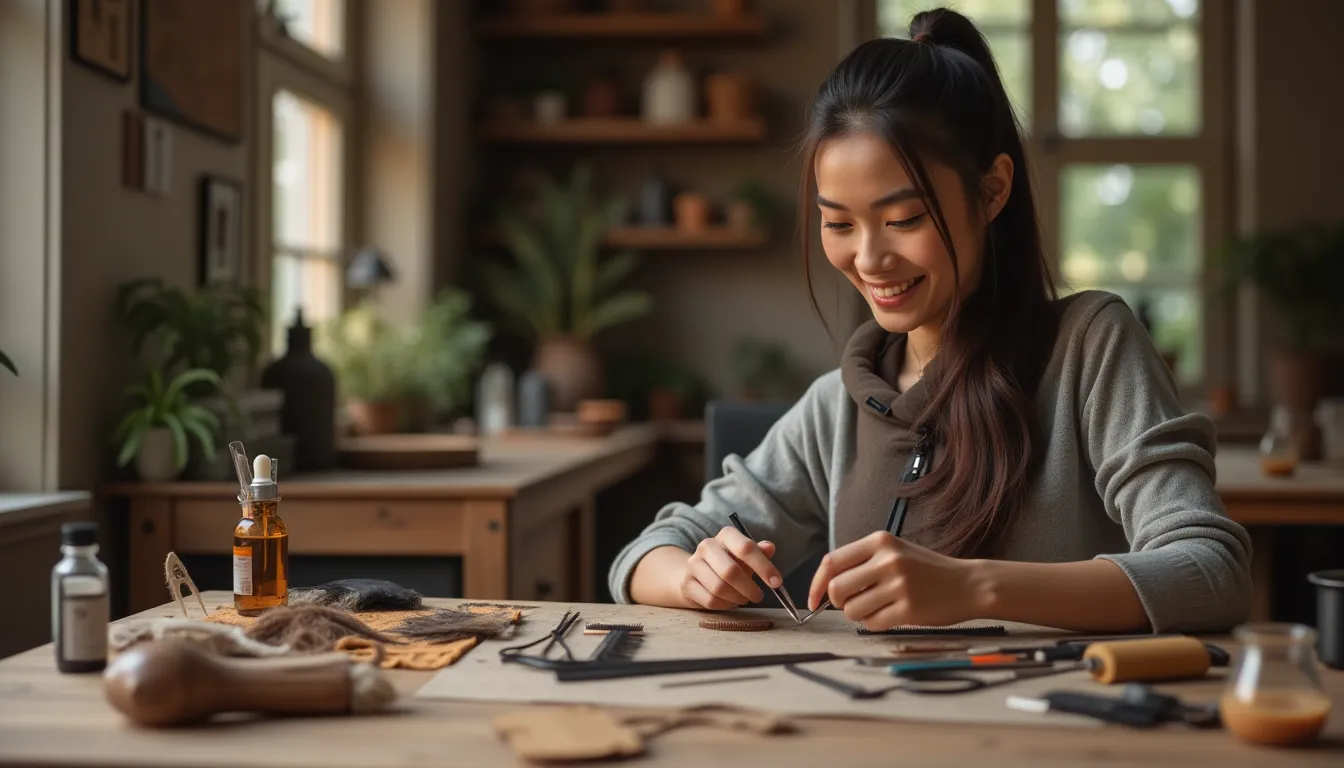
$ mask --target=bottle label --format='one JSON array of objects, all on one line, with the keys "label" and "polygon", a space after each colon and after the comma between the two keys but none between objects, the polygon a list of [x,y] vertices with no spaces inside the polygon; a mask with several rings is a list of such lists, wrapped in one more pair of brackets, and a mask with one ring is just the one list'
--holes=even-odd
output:
[{"label": "bottle label", "polygon": [[94,576],[69,576],[62,579],[63,598],[61,608],[60,644],[62,658],[73,662],[106,660],[107,656],[107,644],[108,624],[110,616],[109,597],[101,579]]},{"label": "bottle label", "polygon": [[233,592],[238,595],[252,596],[253,592],[252,565],[252,548],[235,546],[233,550]]}]

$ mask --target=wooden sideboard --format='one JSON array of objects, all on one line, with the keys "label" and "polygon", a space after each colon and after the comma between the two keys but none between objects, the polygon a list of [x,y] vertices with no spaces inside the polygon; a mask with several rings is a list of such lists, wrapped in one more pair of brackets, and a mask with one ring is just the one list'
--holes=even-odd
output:
[{"label": "wooden sideboard", "polygon": [[[440,471],[365,471],[337,470],[280,477],[281,515],[291,531],[290,555],[436,555],[461,557],[463,597],[478,599],[551,599],[594,600],[594,496],[601,490],[634,474],[652,461],[660,433],[653,425],[633,425],[601,438],[530,436],[495,438],[482,441],[480,466]],[[230,552],[230,531],[239,517],[236,484],[212,482],[120,483],[104,489],[104,496],[129,499],[129,610],[135,613],[165,601],[163,565],[167,553],[221,555]]]}]

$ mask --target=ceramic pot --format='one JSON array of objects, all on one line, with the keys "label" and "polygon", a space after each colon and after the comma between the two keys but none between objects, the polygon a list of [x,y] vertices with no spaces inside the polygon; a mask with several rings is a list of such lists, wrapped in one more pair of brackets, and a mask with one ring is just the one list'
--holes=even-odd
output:
[{"label": "ceramic pot", "polygon": [[1276,353],[1271,363],[1270,377],[1275,401],[1284,405],[1292,415],[1293,435],[1300,460],[1315,461],[1321,459],[1321,435],[1314,419],[1316,404],[1324,394],[1325,366],[1321,355],[1308,352],[1284,352]]},{"label": "ceramic pot", "polygon": [[534,118],[538,123],[551,125],[562,122],[566,118],[567,108],[567,101],[564,93],[559,91],[544,91],[537,94],[534,98]]},{"label": "ceramic pot", "polygon": [[744,15],[751,10],[751,0],[714,0],[714,14],[721,17],[735,17]]},{"label": "ceramic pot", "polygon": [[553,412],[569,413],[576,411],[578,403],[582,400],[600,397],[603,390],[603,373],[600,360],[589,344],[570,337],[558,336],[539,341],[531,367],[543,374],[549,383],[550,407]]},{"label": "ceramic pot", "polygon": [[641,112],[643,120],[650,124],[659,125],[683,124],[694,120],[696,116],[696,83],[681,54],[675,50],[666,50],[660,57],[659,61],[650,71],[643,82]]},{"label": "ceramic pot", "polygon": [[347,404],[347,409],[353,430],[359,435],[396,433],[400,429],[401,413],[400,405],[395,402],[369,402],[352,398]]},{"label": "ceramic pot", "polygon": [[689,232],[703,232],[709,227],[710,205],[707,197],[701,193],[686,192],[678,195],[674,198],[675,220],[677,229]]},{"label": "ceramic pot", "polygon": [[726,211],[726,221],[729,228],[735,232],[746,233],[755,231],[759,225],[756,219],[755,208],[749,202],[741,200],[734,200],[729,202]]},{"label": "ceramic pot", "polygon": [[668,224],[668,212],[669,208],[668,199],[670,193],[667,183],[659,176],[655,174],[648,177],[640,189],[639,220],[641,225],[648,227],[662,227]]},{"label": "ceramic pot", "polygon": [[707,115],[710,120],[721,122],[741,122],[752,117],[754,110],[751,84],[745,76],[735,73],[717,73],[707,77],[705,81]]},{"label": "ceramic pot", "polygon": [[166,427],[155,427],[146,431],[134,460],[136,471],[141,479],[148,482],[164,482],[176,479],[181,474],[174,461],[173,431]]}]

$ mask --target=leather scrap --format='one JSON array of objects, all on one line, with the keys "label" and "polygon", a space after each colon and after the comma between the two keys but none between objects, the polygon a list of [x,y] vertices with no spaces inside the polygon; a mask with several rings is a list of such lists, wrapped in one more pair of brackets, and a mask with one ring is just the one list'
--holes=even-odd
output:
[{"label": "leather scrap", "polygon": [[496,733],[507,742],[516,755],[524,759],[541,762],[572,762],[641,755],[644,750],[643,740],[637,731],[622,724],[609,713],[590,707],[565,707],[516,711],[497,716],[491,721]]}]

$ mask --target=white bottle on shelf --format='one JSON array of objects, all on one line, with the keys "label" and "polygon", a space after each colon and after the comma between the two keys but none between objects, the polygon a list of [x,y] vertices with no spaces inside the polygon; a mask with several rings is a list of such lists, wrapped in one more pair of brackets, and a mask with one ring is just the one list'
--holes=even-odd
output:
[{"label": "white bottle on shelf", "polygon": [[650,71],[644,81],[642,91],[642,117],[645,122],[654,125],[670,125],[692,122],[696,116],[696,80],[685,64],[680,52],[672,49],[663,52],[658,62]]}]

